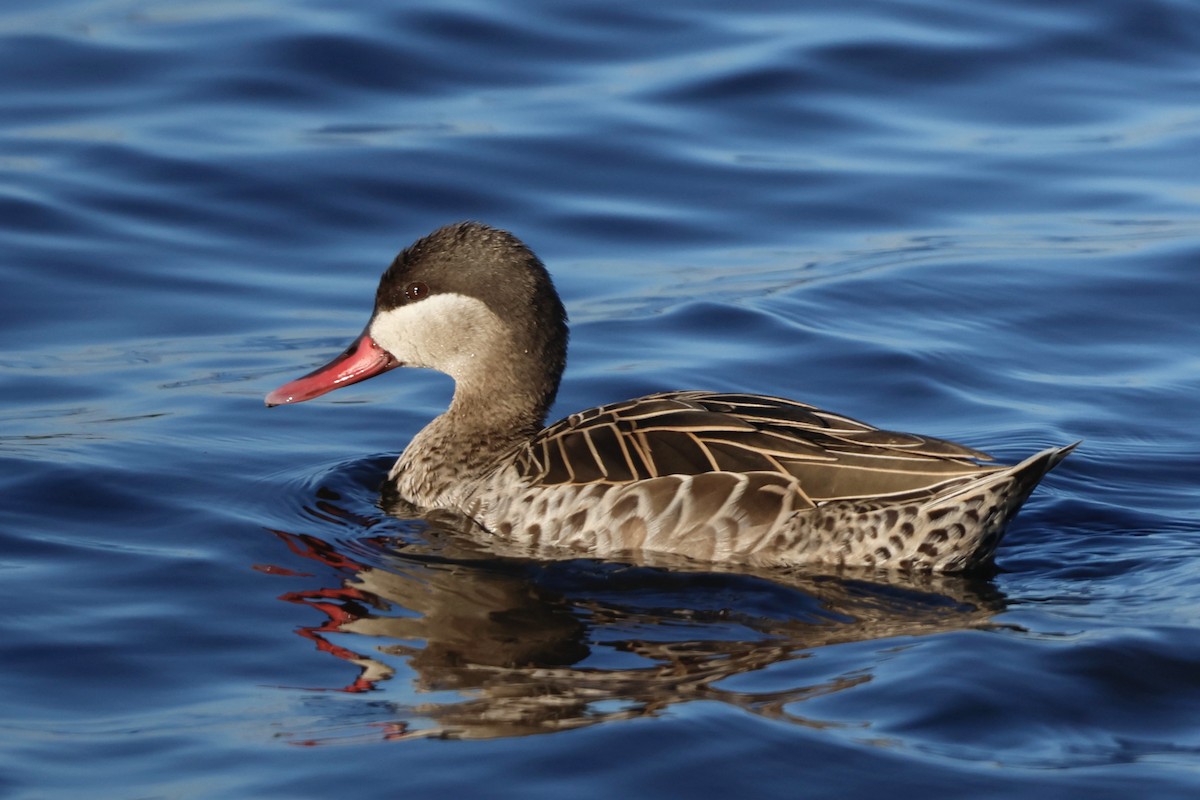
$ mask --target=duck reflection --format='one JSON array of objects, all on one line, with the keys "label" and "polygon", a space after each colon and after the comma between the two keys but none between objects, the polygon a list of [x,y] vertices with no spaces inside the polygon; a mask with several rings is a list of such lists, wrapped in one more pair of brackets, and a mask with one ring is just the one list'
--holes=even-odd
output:
[{"label": "duck reflection", "polygon": [[[656,714],[682,701],[703,700],[730,703],[753,713],[816,727],[827,726],[799,714],[801,702],[872,680],[861,668],[830,675],[827,667],[776,674],[783,664],[809,658],[822,646],[873,640],[895,640],[958,629],[988,626],[1004,601],[987,580],[922,575],[880,584],[863,575],[818,576],[784,572],[704,571],[686,563],[620,564],[586,561],[546,561],[484,552],[459,532],[453,519],[422,523],[417,536],[379,536],[338,543],[307,534],[273,531],[295,554],[335,569],[337,584],[286,593],[281,600],[308,605],[325,615],[322,624],[298,629],[322,650],[358,667],[358,675],[342,692],[380,691],[401,672],[409,685],[392,684],[375,705],[371,723],[357,725],[352,735],[399,739],[416,737],[493,738],[543,733]],[[326,498],[320,513],[347,523],[359,520]],[[346,740],[344,733],[304,737],[304,745]],[[345,633],[364,637],[360,648]]]}]

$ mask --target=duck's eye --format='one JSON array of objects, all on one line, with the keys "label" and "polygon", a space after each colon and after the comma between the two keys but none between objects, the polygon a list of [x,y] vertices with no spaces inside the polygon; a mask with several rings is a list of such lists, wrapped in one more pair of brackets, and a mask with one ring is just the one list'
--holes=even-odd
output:
[{"label": "duck's eye", "polygon": [[405,288],[405,294],[409,302],[414,302],[422,299],[428,296],[430,292],[429,287],[424,282],[415,282],[408,284]]}]

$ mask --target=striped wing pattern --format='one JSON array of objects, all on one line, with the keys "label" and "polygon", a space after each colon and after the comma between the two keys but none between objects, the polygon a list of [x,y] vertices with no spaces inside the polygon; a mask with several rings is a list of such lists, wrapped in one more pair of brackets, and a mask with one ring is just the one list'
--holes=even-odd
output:
[{"label": "striped wing pattern", "polygon": [[790,400],[764,396],[691,391],[663,393],[591,409],[566,418],[543,430],[518,454],[517,465],[524,479],[535,485],[623,484],[668,475],[696,475],[708,472],[767,472],[791,475],[806,500],[814,505],[834,499],[867,499],[922,494],[963,478],[999,470],[976,463],[991,456],[958,444],[924,436],[880,430],[859,421]]}]

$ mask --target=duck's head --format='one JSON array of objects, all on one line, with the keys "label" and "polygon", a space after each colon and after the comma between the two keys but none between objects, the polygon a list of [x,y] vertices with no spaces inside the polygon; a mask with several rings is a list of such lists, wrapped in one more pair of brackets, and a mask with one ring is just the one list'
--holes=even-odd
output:
[{"label": "duck's head", "polygon": [[510,233],[473,222],[446,226],[415,242],[397,256],[379,281],[374,310],[364,331],[347,350],[322,367],[267,394],[266,406],[303,402],[401,366],[428,367],[448,374],[456,380],[456,398],[489,398],[503,404],[528,405],[540,422],[554,397],[565,364],[567,337],[565,312],[545,267],[527,246]]}]

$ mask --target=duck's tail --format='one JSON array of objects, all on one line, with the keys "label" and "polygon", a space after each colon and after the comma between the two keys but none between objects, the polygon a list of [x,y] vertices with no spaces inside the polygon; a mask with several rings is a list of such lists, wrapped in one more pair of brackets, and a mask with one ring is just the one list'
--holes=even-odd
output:
[{"label": "duck's tail", "polygon": [[[932,569],[943,572],[960,572],[975,569],[991,561],[1008,525],[1045,475],[1077,447],[1080,442],[1044,450],[1014,465],[965,484],[944,495],[934,496],[920,508],[930,527],[926,534],[927,554],[932,562]],[[939,542],[961,536],[957,545],[940,554],[929,553],[928,550],[937,551]]]}]

